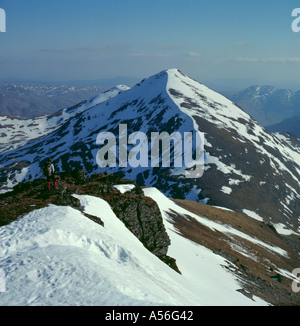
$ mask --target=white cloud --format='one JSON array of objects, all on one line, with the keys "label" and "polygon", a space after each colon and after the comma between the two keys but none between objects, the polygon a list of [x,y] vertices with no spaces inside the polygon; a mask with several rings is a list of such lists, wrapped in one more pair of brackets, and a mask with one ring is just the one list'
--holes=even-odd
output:
[{"label": "white cloud", "polygon": [[300,57],[292,57],[288,58],[282,57],[269,57],[263,58],[245,57],[238,57],[233,60],[237,62],[254,63],[262,62],[265,63],[300,63]]},{"label": "white cloud", "polygon": [[240,62],[257,62],[260,60],[256,58],[244,57],[239,57],[235,59],[235,61]]},{"label": "white cloud", "polygon": [[294,58],[289,58],[289,62],[298,63],[300,63],[300,57],[292,57]]},{"label": "white cloud", "polygon": [[199,57],[200,55],[200,53],[193,51],[192,51],[188,53],[188,56],[191,57]]}]

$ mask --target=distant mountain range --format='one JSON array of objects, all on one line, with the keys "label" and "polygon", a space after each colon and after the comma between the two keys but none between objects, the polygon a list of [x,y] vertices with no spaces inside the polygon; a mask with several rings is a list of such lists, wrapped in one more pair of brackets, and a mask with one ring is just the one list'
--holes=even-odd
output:
[{"label": "distant mountain range", "polygon": [[[289,118],[300,115],[300,91],[293,91],[286,89],[279,89],[269,86],[252,86],[244,90],[231,94],[229,93],[223,94],[232,100],[241,107],[257,121],[264,126],[268,126],[277,124]],[[285,127],[289,127],[286,123]],[[283,131],[290,131],[288,130],[280,130]]]},{"label": "distant mountain range", "polygon": [[78,87],[61,85],[57,86],[52,85],[20,84],[11,83],[9,84],[4,84],[0,85],[0,115],[28,117],[35,117],[50,114],[71,106],[82,101],[97,95],[105,90],[105,88],[100,86],[94,86]]},{"label": "distant mountain range", "polygon": [[300,137],[300,115],[283,120],[282,122],[273,125],[267,126],[267,130],[268,129],[273,132],[288,132]]}]

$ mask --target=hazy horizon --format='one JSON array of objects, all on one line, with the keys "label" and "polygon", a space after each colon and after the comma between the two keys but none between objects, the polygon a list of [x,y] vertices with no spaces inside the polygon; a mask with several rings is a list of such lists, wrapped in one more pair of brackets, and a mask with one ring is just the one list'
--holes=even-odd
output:
[{"label": "hazy horizon", "polygon": [[93,0],[79,1],[55,0],[39,2],[35,0],[0,0],[0,7],[6,11],[6,33],[0,33],[0,80],[20,81],[41,81],[51,83],[77,81],[94,81],[100,79],[128,78],[138,81],[168,68],[177,68],[194,79],[217,90],[236,91],[255,85],[270,85],[277,88],[300,89],[300,54],[300,33],[294,33],[291,27],[293,20],[292,13],[293,9],[299,7],[299,1],[291,0],[287,3],[280,0],[268,1],[249,0],[239,3],[234,0],[216,0],[212,2],[201,0],[146,0],[142,2],[137,0]]},{"label": "hazy horizon", "polygon": [[[105,88],[108,88],[123,84],[127,86],[132,87],[143,79],[149,77],[150,75],[143,78],[132,77],[128,76],[117,76],[109,78],[86,79],[70,80],[48,80],[36,79],[16,78],[4,79],[0,78],[0,85],[11,84],[42,85],[57,86],[61,85],[79,87],[84,87],[101,86]],[[270,81],[252,80],[243,79],[229,80],[209,79],[203,80],[195,78],[194,79],[207,86],[217,91],[222,92],[238,92],[253,86],[270,86],[279,89],[288,89],[294,91],[300,91],[300,86],[293,84],[289,85],[288,83],[278,83]],[[159,73],[158,71],[155,73]]]}]

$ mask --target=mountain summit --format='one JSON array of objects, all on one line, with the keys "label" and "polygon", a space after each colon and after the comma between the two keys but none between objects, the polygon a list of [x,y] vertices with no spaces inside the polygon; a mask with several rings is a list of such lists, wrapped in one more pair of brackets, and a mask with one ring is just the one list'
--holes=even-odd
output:
[{"label": "mountain summit", "polygon": [[[31,180],[41,177],[43,163],[51,155],[59,172],[82,168],[90,175],[100,172],[118,173],[123,177],[135,180],[139,185],[156,187],[168,197],[191,200],[230,208],[234,210],[251,212],[268,223],[282,223],[289,229],[298,233],[300,209],[299,201],[300,157],[299,148],[263,128],[245,112],[230,100],[185,75],[177,69],[169,69],[145,79],[130,89],[126,89],[112,97],[82,111],[66,120],[59,128],[44,136],[33,140],[16,149],[3,152],[0,157],[0,174],[2,191],[6,191],[22,180]],[[137,133],[142,133],[150,139],[151,133],[180,133],[183,140],[185,133],[196,132],[204,134],[204,172],[202,178],[186,178],[185,173],[191,167],[157,166],[111,166],[104,168],[97,165],[96,157],[101,147],[96,141],[99,134],[104,133],[116,136],[116,141],[120,139],[120,125],[126,125],[126,134],[132,136],[132,145],[136,139],[136,149],[141,147],[137,140]],[[175,145],[170,148],[170,157],[175,155]],[[141,163],[141,159],[141,152],[136,154],[136,161]]]}]

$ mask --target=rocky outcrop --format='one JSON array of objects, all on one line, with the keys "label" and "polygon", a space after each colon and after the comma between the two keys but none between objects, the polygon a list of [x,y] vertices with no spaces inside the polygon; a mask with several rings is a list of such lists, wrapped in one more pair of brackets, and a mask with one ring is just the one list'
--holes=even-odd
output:
[{"label": "rocky outcrop", "polygon": [[[117,174],[96,174],[89,178],[87,180],[83,187],[80,188],[79,193],[83,192],[89,194],[101,197],[107,201],[116,215],[124,224],[143,244],[147,249],[174,269],[179,272],[175,260],[167,255],[168,248],[170,244],[170,239],[165,229],[162,216],[159,207],[155,201],[148,197],[144,196],[142,189],[136,184],[133,181],[121,179]],[[136,186],[129,192],[122,194],[113,186],[117,184],[123,184],[126,183],[131,183]]]},{"label": "rocky outcrop", "polygon": [[108,201],[116,215],[122,220],[125,225],[144,245],[151,252],[163,260],[167,259],[168,246],[170,245],[170,239],[165,229],[160,211],[156,203],[151,199],[140,195],[136,195],[129,193],[131,194],[122,194],[110,197]]},{"label": "rocky outcrop", "polygon": [[[95,174],[88,178],[86,178],[84,170],[75,170],[70,172],[62,173],[56,176],[58,183],[57,189],[53,189],[49,192],[46,185],[46,181],[42,179],[37,179],[31,182],[21,183],[14,187],[14,191],[3,194],[0,194],[0,226],[7,224],[35,209],[44,207],[50,204],[54,204],[60,206],[69,206],[82,211],[80,201],[72,195],[75,194],[96,196],[102,198],[108,202],[116,215],[124,224],[143,244],[147,249],[179,273],[175,260],[167,255],[170,240],[163,223],[163,219],[158,206],[155,201],[148,197],[144,196],[142,189],[132,181],[121,179],[118,175],[105,173]],[[132,191],[121,194],[113,185],[131,183],[135,185]],[[98,224],[103,225],[103,222],[97,217],[86,214],[84,215]]]}]

